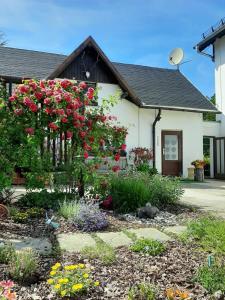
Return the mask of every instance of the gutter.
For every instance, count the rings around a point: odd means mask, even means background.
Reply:
[[[156,152],[155,149],[156,148],[155,145],[156,147],[155,143],[155,139],[156,125],[159,120],[160,122],[161,116],[161,108],[159,108],[158,113],[153,123],[152,127],[152,131],[153,147],[153,167],[154,169],[156,164],[154,163],[156,162],[155,157]]]

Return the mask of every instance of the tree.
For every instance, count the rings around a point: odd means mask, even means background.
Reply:
[[[5,39],[5,35],[1,30],[0,33],[0,46],[5,46],[7,42]]]
[[[216,121],[216,115],[215,113],[205,112],[207,113],[203,113],[203,120],[206,121]],[[216,104],[215,94],[208,100],[214,105]]]

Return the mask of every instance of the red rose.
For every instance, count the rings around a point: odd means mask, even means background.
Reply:
[[[51,99],[49,98],[45,98],[44,100],[44,104],[47,105],[49,105],[51,103]]]
[[[39,100],[41,100],[43,96],[44,95],[40,92],[37,92],[33,95]]]
[[[80,131],[79,134],[81,138],[84,138],[86,136],[86,132],[84,131]]]
[[[70,103],[72,99],[70,94],[69,93],[65,93],[64,96],[65,101],[69,103],[69,101]]]
[[[15,95],[13,95],[9,97],[9,101],[12,102],[16,100],[17,98],[17,96]]]
[[[23,101],[23,104],[27,106],[29,106],[33,103],[31,99],[27,97],[25,97]]]
[[[64,117],[61,119],[62,124],[63,123],[68,123],[68,119]]]
[[[21,109],[16,109],[15,108],[14,113],[18,116],[23,114],[23,110]]]
[[[46,96],[49,97],[53,95],[53,91],[49,89],[47,90],[46,91]]]
[[[73,84],[68,80],[64,80],[60,82],[61,87],[65,89],[71,85]]]
[[[19,91],[22,93],[20,94],[25,94],[29,91],[29,87],[25,85],[21,85],[19,88]]]
[[[85,151],[84,154],[84,158],[87,159],[88,157],[89,156],[87,151]]]
[[[118,172],[120,169],[120,167],[118,166],[113,166],[112,169],[113,172]]]
[[[64,116],[65,114],[65,113],[64,109],[57,109],[56,112],[58,115]]]
[[[115,161],[119,161],[120,157],[120,154],[118,153],[116,153],[114,157],[114,158]]]
[[[38,107],[35,103],[31,103],[29,108],[31,108],[29,109],[33,112],[37,112],[38,108]]]
[[[55,97],[55,101],[58,103],[60,103],[62,99],[61,96],[62,95],[56,95]]]
[[[84,141],[83,148],[84,149],[88,151],[91,151],[92,150],[91,146],[90,146],[85,142]]]
[[[70,115],[73,113],[71,109],[67,108],[66,110],[66,114],[69,116]]]
[[[48,127],[54,131],[55,131],[59,128],[54,122],[50,122],[52,123],[49,123]]]
[[[84,120],[85,122],[85,116],[81,115],[79,115],[79,120],[83,122]]]
[[[32,127],[28,128],[25,128],[25,132],[30,135],[33,135],[34,133],[34,128],[30,128]]]
[[[72,89],[74,92],[78,92],[78,87],[77,86],[73,86]]]
[[[127,144],[122,144],[121,146],[121,150],[124,150],[125,151],[127,146],[125,145]]]
[[[73,132],[69,131],[66,132],[66,137],[67,139],[71,139],[73,135]]]
[[[79,86],[81,89],[85,89],[87,86],[88,85],[84,82],[80,82],[79,85]]]
[[[46,108],[45,110],[46,114],[47,114],[51,115],[53,111],[53,109],[51,108]]]

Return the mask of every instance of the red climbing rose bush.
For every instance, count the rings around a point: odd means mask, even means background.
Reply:
[[[12,96],[9,97],[9,102],[8,117],[13,119],[18,132],[17,142],[18,156],[17,154],[18,164],[23,170],[27,170],[27,178],[31,185],[38,180],[43,183],[50,171],[63,171],[64,176],[68,170],[66,183],[71,182],[79,183],[87,178],[87,173],[92,174],[94,170],[97,170],[101,164],[101,159],[107,157],[112,156],[116,162],[120,159],[120,151],[125,149],[125,141],[127,130],[116,123],[115,118],[109,114],[108,108],[113,104],[105,101],[103,106],[93,106],[97,99],[97,92],[93,87],[89,87],[85,82],[78,82],[70,80],[24,80],[23,84],[18,85]],[[91,156],[93,159],[87,159]]]

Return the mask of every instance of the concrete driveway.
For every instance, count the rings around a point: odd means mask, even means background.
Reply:
[[[185,192],[181,200],[184,203],[192,205],[206,211],[216,212],[216,214],[225,217],[225,180],[207,180],[203,183],[185,183],[183,184],[185,191]]]

